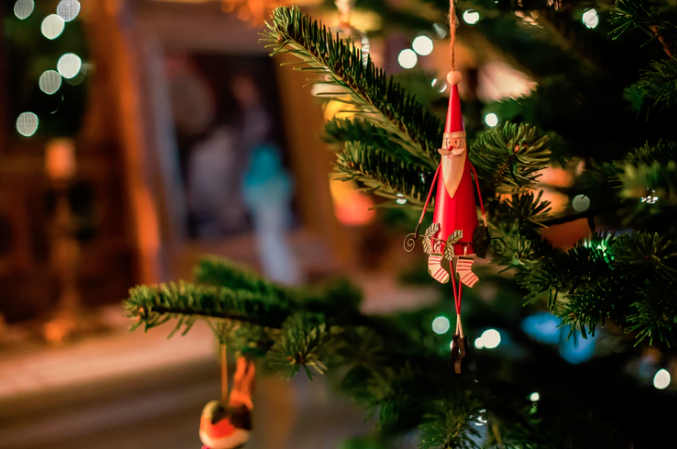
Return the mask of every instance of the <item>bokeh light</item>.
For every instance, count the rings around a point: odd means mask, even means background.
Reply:
[[[495,329],[488,329],[482,333],[481,338],[484,348],[491,349],[498,347],[501,341],[501,337],[499,332]]]
[[[39,123],[38,117],[35,113],[31,112],[24,112],[18,116],[16,123],[16,128],[18,133],[26,137],[30,137],[34,135],[37,131]]]
[[[447,84],[446,79],[438,79],[436,78],[432,80],[431,85],[434,88],[439,92],[442,93],[446,90],[447,86]]]
[[[499,120],[498,116],[494,113],[489,113],[485,115],[485,122],[488,126],[492,127],[496,126],[499,122]]]
[[[445,25],[438,23],[434,23],[433,25],[433,29],[437,37],[437,38],[442,39],[446,37],[447,33],[447,28]]]
[[[540,394],[537,392],[533,392],[529,397],[529,398],[532,402],[536,402],[540,400]]]
[[[76,0],[62,0],[57,7],[57,13],[65,22],[69,22],[75,19],[78,15],[80,11],[81,7],[80,3]]]
[[[53,70],[46,70],[40,77],[38,82],[41,91],[49,95],[56,93],[60,88],[62,84],[62,77],[57,71]]]
[[[653,384],[655,388],[660,389],[664,389],[668,387],[671,381],[671,376],[669,372],[665,369],[661,369],[656,372],[653,380]]]
[[[413,50],[409,49],[403,49],[398,56],[398,62],[400,66],[406,69],[410,69],[416,66],[418,59],[416,54]]]
[[[35,5],[33,0],[17,0],[14,5],[14,12],[15,16],[21,20],[27,19],[34,11]]]
[[[450,321],[447,317],[442,316],[438,316],[433,320],[432,324],[432,328],[435,333],[439,335],[444,334],[448,332],[451,326]]]
[[[420,55],[425,56],[431,54],[433,50],[433,41],[428,37],[424,35],[420,35],[413,40],[412,46],[413,50]]]
[[[46,17],[43,21],[41,27],[41,31],[44,36],[48,39],[53,40],[57,38],[61,35],[65,28],[65,22],[63,18],[55,14],[53,14]]]
[[[481,349],[485,348],[488,349],[493,349],[499,346],[501,342],[501,336],[499,332],[495,329],[487,329],[482,333],[480,337],[476,339],[474,344],[477,349]]]
[[[469,9],[470,10],[466,10],[463,14],[463,20],[467,23],[471,25],[475,24],[480,20],[480,16],[479,12]]]
[[[585,211],[589,208],[590,204],[590,199],[586,195],[580,194],[581,195],[576,195],[572,200],[572,205],[573,209],[579,212],[581,212]]]
[[[599,15],[595,9],[589,9],[583,13],[582,20],[586,27],[592,29],[596,28],[599,23]]]
[[[67,79],[71,79],[78,75],[81,69],[82,65],[82,61],[79,56],[73,53],[66,53],[59,58],[57,65],[57,69],[59,73],[63,78]]]
[[[398,204],[403,205],[407,203],[407,199],[405,198],[403,194],[397,194],[397,199],[394,201]]]

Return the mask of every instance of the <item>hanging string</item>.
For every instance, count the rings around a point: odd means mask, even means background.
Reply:
[[[229,387],[228,382],[228,377],[227,354],[227,348],[225,343],[221,343],[221,378],[222,400],[223,404],[226,405],[228,404],[229,395],[228,390]]]
[[[450,45],[450,67],[451,71],[455,71],[455,56],[454,51],[456,36],[456,29],[457,25],[455,9],[455,0],[450,0],[449,21]]]

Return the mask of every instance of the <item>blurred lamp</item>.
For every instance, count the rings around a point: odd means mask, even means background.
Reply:
[[[413,40],[412,46],[413,50],[420,55],[426,56],[432,53],[433,49],[433,41],[428,37],[424,35],[420,35]]]
[[[57,63],[57,69],[59,73],[63,78],[67,79],[71,79],[77,76],[81,69],[82,65],[82,61],[79,56],[73,53],[66,53],[60,57]]]
[[[34,135],[37,130],[39,125],[39,121],[38,117],[35,113],[31,112],[25,112],[20,114],[16,122],[16,128],[18,133],[26,137],[30,137]]]
[[[470,10],[466,10],[463,14],[463,20],[467,23],[471,25],[475,24],[480,20],[480,16],[479,12],[469,9]]]
[[[25,20],[33,13],[35,5],[33,0],[17,0],[14,6],[14,12],[15,16],[21,20]]]
[[[665,369],[661,369],[656,372],[653,380],[653,384],[655,388],[660,389],[666,389],[669,385],[671,381],[671,376],[669,372]]]
[[[405,69],[410,69],[416,66],[417,62],[417,55],[413,50],[409,49],[405,49],[400,52],[398,57],[398,61],[399,65]]]
[[[57,92],[60,88],[62,84],[62,77],[57,71],[53,70],[46,70],[40,77],[38,82],[40,90],[46,94],[51,95]]]
[[[49,140],[46,146],[45,168],[48,175],[51,179],[60,180],[66,180],[71,178],[75,175],[76,169],[76,164],[74,144],[72,139],[63,138]]]
[[[432,324],[432,328],[435,333],[439,335],[445,334],[449,331],[450,327],[450,322],[448,318],[444,316],[438,316],[433,320]]]
[[[583,13],[582,20],[586,27],[592,29],[596,28],[599,23],[599,17],[597,11],[594,9],[589,9]]]
[[[51,40],[55,39],[61,35],[65,28],[65,22],[63,18],[56,14],[53,14],[46,17],[43,21],[41,25],[41,32],[47,39]]]
[[[489,113],[485,115],[485,122],[488,126],[493,127],[497,125],[499,121],[499,120],[498,116],[494,113]]]
[[[57,13],[65,22],[69,22],[75,19],[78,15],[81,7],[80,3],[76,0],[61,0],[57,7]]]

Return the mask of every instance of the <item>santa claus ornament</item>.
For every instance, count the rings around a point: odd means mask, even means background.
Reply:
[[[415,233],[409,235],[405,241],[405,248],[409,251],[413,250],[420,226],[425,215],[433,193],[436,188],[433,222],[423,235],[423,249],[428,255],[428,272],[439,283],[448,283],[451,279],[457,314],[456,332],[453,338],[451,359],[455,372],[459,374],[466,371],[468,363],[468,341],[464,334],[461,319],[461,301],[463,285],[472,288],[477,284],[479,279],[471,269],[476,256],[485,257],[489,240],[486,224],[486,220],[476,172],[468,156],[466,137],[461,108],[458,86],[462,79],[461,73],[455,70],[453,51],[454,46],[456,23],[453,0],[450,7],[451,69],[447,76],[447,80],[451,87],[444,134],[439,152],[441,160],[437,169]],[[483,224],[479,225],[473,182],[473,175],[482,213]]]
[[[248,440],[252,427],[251,414],[253,407],[251,398],[254,386],[255,366],[253,361],[242,356],[238,357],[236,372],[233,379],[234,383],[232,390],[228,393],[227,364],[224,344],[222,351],[222,399],[209,402],[203,409],[200,424],[200,438],[203,444],[202,449],[234,449],[244,447]]]

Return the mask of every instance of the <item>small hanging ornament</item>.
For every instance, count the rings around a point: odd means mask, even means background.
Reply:
[[[481,196],[476,172],[468,157],[466,139],[458,87],[462,79],[461,73],[455,70],[454,49],[457,20],[455,14],[454,0],[450,1],[450,62],[451,70],[447,75],[447,80],[451,87],[445,127],[440,153],[441,160],[436,172],[416,230],[405,239],[405,250],[412,251],[434,189],[437,187],[434,209],[433,223],[425,232],[423,238],[423,249],[428,256],[428,272],[435,280],[441,283],[452,281],[457,317],[456,331],[452,341],[451,362],[456,373],[466,372],[469,361],[469,344],[464,334],[461,319],[461,300],[462,286],[473,287],[478,283],[479,279],[472,270],[475,255],[482,257],[486,255],[489,240],[486,224],[486,218]],[[473,190],[473,174],[482,212],[483,225],[478,225],[475,197]],[[449,271],[442,265],[445,260],[449,262]]]
[[[370,41],[366,34],[360,30],[352,26],[351,21],[351,14],[356,0],[336,0],[335,4],[338,10],[339,16],[339,22],[338,26],[330,28],[333,35],[338,35],[339,39],[352,42],[356,49],[361,50],[362,60],[363,65],[367,65],[369,56],[370,46]]]
[[[253,391],[255,372],[255,365],[253,361],[242,356],[238,357],[236,372],[233,379],[234,383],[232,391],[228,392],[228,378],[225,343],[222,347],[222,359],[221,363],[222,375],[222,399],[209,402],[203,409],[200,424],[200,438],[203,444],[202,449],[231,449],[242,448],[247,443],[252,427],[251,413],[253,408],[251,396]]]
[[[336,0],[335,2],[338,12],[338,25],[330,28],[331,35],[347,44],[352,44],[356,49],[361,51],[361,58],[362,64],[366,67],[369,61],[370,43],[369,39],[366,34],[352,25],[351,20],[352,11],[355,4],[355,0]],[[312,95],[317,96],[338,95],[346,93],[345,88],[335,86],[331,84],[332,78],[328,74],[323,77],[328,83],[326,84],[322,83],[314,84],[311,90]]]

